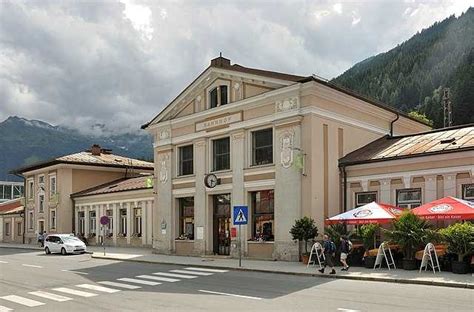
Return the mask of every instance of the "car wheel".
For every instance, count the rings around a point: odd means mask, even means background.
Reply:
[[[45,253],[49,255],[50,253],[51,255],[51,252],[48,247],[45,247]]]
[[[61,250],[61,254],[64,255],[68,254],[67,253],[65,248],[62,248]]]

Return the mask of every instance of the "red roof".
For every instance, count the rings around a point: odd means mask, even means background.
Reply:
[[[0,214],[6,214],[23,211],[24,208],[23,207],[22,203],[21,198],[16,199],[10,200],[6,202],[0,203]]]

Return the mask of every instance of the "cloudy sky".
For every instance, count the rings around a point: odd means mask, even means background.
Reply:
[[[424,28],[453,14],[458,16],[470,6],[474,6],[474,0],[418,1],[391,0],[341,1],[265,1],[223,1],[142,1],[136,0],[98,1],[0,0],[0,121],[11,115],[16,115],[80,129],[85,132],[101,133],[105,126],[106,131],[123,132],[137,129],[156,114],[207,66],[210,60],[221,52],[233,62],[248,66],[305,75],[314,74],[328,78],[337,76],[359,61],[392,48]]]

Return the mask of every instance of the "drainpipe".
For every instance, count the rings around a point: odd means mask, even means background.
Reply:
[[[394,123],[398,120],[400,116],[399,113],[396,113],[396,117],[392,122],[391,120],[390,127],[390,137],[393,137],[393,129]]]
[[[72,231],[73,232],[76,237],[77,235],[75,227],[75,202],[74,198],[71,198],[72,202]]]
[[[343,212],[346,212],[347,210],[347,178],[346,167],[344,166],[342,166],[341,169],[343,177]]]

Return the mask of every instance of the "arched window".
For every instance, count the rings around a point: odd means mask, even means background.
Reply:
[[[228,104],[228,87],[225,85],[221,85],[214,88],[210,91],[209,92],[209,98],[210,108],[215,108],[215,107],[224,105]]]

